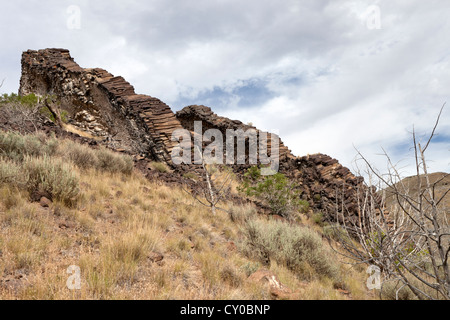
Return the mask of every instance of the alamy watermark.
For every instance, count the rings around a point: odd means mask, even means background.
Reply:
[[[81,288],[81,270],[80,266],[72,265],[67,268],[66,272],[70,275],[66,281],[66,285],[69,290],[80,290]]]
[[[81,10],[79,6],[75,5],[71,5],[66,9],[66,13],[68,16],[66,21],[66,25],[69,30],[74,30],[81,29]]]
[[[368,7],[367,8],[363,14],[364,19],[366,24],[366,27],[370,30],[377,30],[381,29],[381,10],[379,6],[377,5],[372,5]]]
[[[380,267],[374,265],[370,265],[367,269],[366,272],[370,275],[366,281],[366,285],[369,290],[375,289],[380,290],[381,288],[381,271]]]
[[[217,129],[208,129],[203,134],[202,125],[202,121],[195,121],[193,139],[190,131],[186,129],[176,129],[172,134],[172,141],[179,142],[172,151],[172,161],[175,165],[186,164],[236,164],[240,165],[247,164],[253,165],[262,164],[261,175],[272,175],[279,171],[279,136],[275,133],[270,133],[270,144],[268,134],[252,128],[245,131],[242,129],[226,129],[225,140],[223,133]],[[203,142],[211,142],[206,146],[203,150]],[[270,156],[268,154],[270,145]]]

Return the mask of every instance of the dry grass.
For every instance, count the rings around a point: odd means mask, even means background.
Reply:
[[[165,173],[170,171],[169,167],[164,163],[160,162],[152,162],[150,165],[152,169],[157,171],[161,173]]]
[[[212,216],[210,210],[202,206],[181,189],[150,182],[137,173],[111,172],[94,166],[73,166],[73,171],[79,178],[79,196],[77,202],[68,207],[63,201],[56,199],[49,208],[43,208],[37,203],[29,203],[27,192],[4,182],[0,189],[0,299],[271,299],[270,294],[265,285],[247,281],[248,276],[263,266],[258,260],[249,257],[239,250],[239,243],[244,241],[243,225],[250,219],[260,219],[252,206],[236,207],[226,204],[231,210],[231,215],[222,213]],[[350,297],[335,289],[331,280],[318,277],[306,277],[311,281],[306,281],[304,276],[275,261],[268,267],[294,292],[300,293],[301,299],[346,299]],[[365,280],[364,270],[341,270],[351,298],[366,299],[372,297],[364,290]],[[70,275],[66,271],[71,264],[81,268],[81,290],[68,290],[66,283]],[[162,260],[155,258],[162,255]]]

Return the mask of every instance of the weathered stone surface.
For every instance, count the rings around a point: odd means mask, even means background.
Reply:
[[[226,137],[226,129],[235,130],[242,129],[244,132],[250,129],[256,130],[258,137],[260,133],[267,133],[267,153],[270,157],[271,149],[271,137],[270,133],[262,132],[253,126],[245,124],[238,120],[231,120],[225,117],[218,116],[209,107],[201,105],[192,105],[184,108],[176,113],[176,117],[181,123],[184,128],[194,132],[194,121],[202,121],[202,133],[210,129],[219,129],[224,137]],[[294,157],[289,149],[284,144],[280,139],[279,150],[280,161]]]
[[[180,123],[167,105],[158,99],[150,96],[136,94],[133,87],[121,77],[116,77],[105,70],[97,68],[91,69],[83,69],[75,62],[67,49],[46,49],[37,51],[29,50],[22,54],[22,74],[20,84],[19,94],[24,95],[32,93],[39,95],[56,95],[61,104],[61,109],[67,112],[70,125],[115,149],[121,149],[130,153],[161,161],[170,162],[170,154],[174,144],[170,139],[173,130],[181,127]]]
[[[299,182],[302,191],[304,199],[308,200],[314,209],[322,211],[323,215],[332,220],[337,221],[337,213],[342,217],[342,208],[344,203],[344,217],[358,216],[358,211],[356,198],[365,188],[362,177],[358,177],[352,174],[348,168],[344,167],[336,160],[327,155],[321,154],[315,154],[296,158],[288,162],[282,167],[281,171],[289,177],[294,179]]]
[[[224,138],[228,129],[246,131],[253,128],[258,135],[265,133],[256,128],[238,121],[219,116],[206,106],[189,106],[174,114],[169,107],[159,99],[146,95],[136,94],[133,87],[124,79],[99,68],[83,69],[75,62],[67,49],[45,49],[36,51],[28,50],[22,54],[22,74],[19,93],[23,95],[33,93],[40,95],[54,94],[61,103],[60,107],[67,113],[68,120],[67,129],[80,135],[90,144],[102,143],[116,150],[134,155],[136,160],[136,165],[150,179],[162,180],[170,184],[179,182],[194,183],[181,177],[186,171],[195,172],[199,177],[203,176],[201,166],[188,165],[172,166],[173,172],[161,173],[148,168],[148,160],[162,161],[172,165],[171,152],[176,142],[170,141],[174,130],[184,128],[194,133],[194,121],[202,121],[202,133],[209,129],[219,129]],[[356,177],[336,160],[320,153],[296,158],[280,139],[279,151],[280,171],[297,182],[303,198],[309,202],[313,209],[322,211],[326,217],[336,221],[343,216],[349,221],[358,221],[358,210],[355,199],[359,192],[364,189],[362,177]],[[247,140],[245,165],[237,164],[231,166],[238,175],[243,173],[251,166],[248,161],[249,139]],[[271,139],[268,133],[267,155],[271,155]],[[43,127],[53,126],[52,131],[58,131],[57,126],[50,124]],[[345,206],[344,216],[340,213]],[[42,195],[36,195],[38,201]]]
[[[47,208],[51,206],[52,202],[52,201],[45,197],[41,197],[39,202],[41,206],[42,207]]]
[[[164,257],[161,253],[157,252],[153,252],[153,251],[149,254],[148,259],[152,262],[161,262],[164,258]]]
[[[284,174],[298,183],[298,187],[302,193],[303,199],[308,201],[313,209],[322,211],[326,218],[337,221],[337,215],[341,216],[342,205],[344,202],[345,212],[345,218],[356,219],[351,216],[358,217],[358,210],[355,199],[358,191],[364,189],[362,177],[357,177],[352,174],[349,169],[345,168],[335,159],[323,154],[317,154],[300,157],[295,157],[280,139],[279,147],[280,153],[280,172]],[[219,116],[213,112],[209,107],[193,105],[184,108],[176,113],[176,117],[181,123],[183,127],[194,132],[194,121],[202,121],[202,133],[210,129],[219,129],[225,138],[227,129],[235,130],[240,129],[244,131],[251,129],[261,132],[256,128],[238,121]],[[250,167],[247,160],[245,165],[232,165],[234,172],[242,174]],[[268,146],[268,156],[270,153],[270,143]]]

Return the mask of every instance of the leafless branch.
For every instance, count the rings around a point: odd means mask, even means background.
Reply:
[[[337,219],[341,226],[334,226],[332,236],[340,246],[332,246],[334,250],[358,263],[367,263],[379,266],[383,273],[386,281],[394,280],[402,283],[396,292],[396,297],[400,296],[399,291],[407,288],[419,299],[450,299],[450,276],[448,262],[450,251],[449,240],[450,232],[445,209],[439,206],[444,198],[450,192],[450,188],[438,197],[436,191],[436,185],[449,175],[447,174],[431,183],[428,171],[426,152],[436,132],[445,103],[440,111],[432,131],[424,148],[417,139],[414,128],[412,134],[416,172],[413,180],[405,181],[387,153],[383,148],[383,154],[387,160],[388,168],[386,174],[382,174],[358,151],[358,158],[363,161],[369,174],[369,184],[358,189],[356,200],[359,210],[358,219]],[[378,192],[372,185],[372,176],[378,179]],[[340,208],[336,208],[343,216],[345,211]],[[393,205],[388,206],[387,198]]]
[[[204,206],[209,207],[213,215],[215,215],[217,210],[219,210],[228,213],[228,211],[224,209],[217,206],[222,200],[228,196],[230,189],[229,187],[231,182],[231,172],[227,172],[224,178],[220,181],[213,181],[211,172],[209,170],[206,164],[199,146],[196,145],[197,150],[200,155],[201,159],[201,163],[205,177],[205,181],[198,183],[203,193],[204,202],[193,192],[189,192],[183,188],[184,191],[188,193],[197,201]]]

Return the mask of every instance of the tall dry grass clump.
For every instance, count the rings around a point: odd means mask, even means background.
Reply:
[[[81,169],[96,169],[105,172],[116,173],[120,173],[128,175],[133,171],[134,165],[133,159],[127,155],[117,153],[102,147],[98,149],[93,149],[86,145],[79,144],[69,140],[65,140],[59,148],[59,154],[72,162]]]

